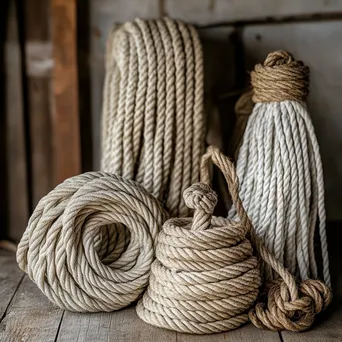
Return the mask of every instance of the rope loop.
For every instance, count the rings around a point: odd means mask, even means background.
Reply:
[[[147,286],[151,265],[155,257],[154,242],[161,227],[166,218],[166,214],[159,202],[137,183],[105,172],[89,172],[68,179],[62,183],[40,200],[29,221],[28,226],[19,244],[17,252],[17,260],[20,268],[27,273],[45,295],[59,307],[73,311],[84,312],[111,311],[120,309],[135,301]]]
[[[319,313],[327,307],[331,301],[331,292],[324,283],[318,280],[305,280],[299,286],[299,293],[298,298],[291,300],[291,296],[288,287],[284,281],[277,281],[271,286],[267,293],[267,298],[266,302],[257,303],[249,312],[249,318],[253,324],[259,328],[277,331],[285,330],[292,331],[301,331],[309,329],[315,320],[315,315]]]

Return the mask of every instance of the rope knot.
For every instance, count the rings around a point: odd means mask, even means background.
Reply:
[[[302,331],[308,329],[313,323],[315,319],[315,315],[325,309],[330,303],[332,299],[332,294],[328,287],[322,282],[318,280],[306,280],[301,283],[297,290],[295,298],[291,297],[291,291],[284,281],[278,281],[273,284],[268,291],[265,297],[267,301],[262,301],[255,306],[249,313],[250,320],[258,327],[275,331],[287,330],[292,331]]]
[[[185,190],[183,194],[184,199],[186,205],[191,209],[204,211],[207,214],[212,214],[214,210],[217,203],[217,195],[207,184],[203,183],[195,183]]]
[[[287,100],[294,101],[305,101],[309,92],[309,68],[303,64],[303,62],[295,60],[293,56],[290,53],[282,51],[275,51],[268,55],[263,64],[257,64],[251,74],[251,82],[254,89],[253,102],[279,102]]]

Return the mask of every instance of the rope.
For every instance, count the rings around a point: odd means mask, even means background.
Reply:
[[[102,170],[116,174],[139,182],[160,201],[172,216],[188,214],[188,210],[182,198],[182,192],[194,182],[198,181],[200,158],[203,152],[204,142],[203,87],[203,62],[201,45],[196,31],[192,26],[169,18],[145,21],[139,19],[115,27],[108,40],[106,75],[104,91],[102,146]]]
[[[254,106],[254,102],[252,100],[253,90],[249,89],[249,90],[245,92],[240,96],[235,105],[234,111],[235,111],[236,120],[234,129],[230,144],[232,153],[234,156],[234,160],[237,160],[238,154],[243,140],[243,136],[247,125],[248,119],[252,111]]]
[[[88,172],[68,179],[61,184],[40,200],[29,221],[28,226],[18,246],[17,259],[19,266],[38,286],[43,293],[54,303],[60,307],[68,310],[82,312],[113,311],[124,307],[135,301],[147,286],[151,264],[154,259],[154,242],[160,228],[166,217],[165,213],[158,201],[137,183],[117,176],[102,172]]]
[[[326,285],[331,286],[326,231],[326,219],[324,199],[324,185],[322,165],[319,149],[313,126],[304,101],[308,93],[309,69],[286,52],[280,51],[269,54],[263,65],[257,65],[251,75],[251,79],[254,90],[253,100],[256,104],[249,119],[237,161],[237,173],[241,182],[240,197],[259,237],[265,241],[267,247],[292,274],[296,274],[303,280],[318,277],[318,273],[314,248],[314,241],[317,218],[319,218],[319,231],[323,263],[323,277]],[[270,268],[266,266],[264,272],[266,279],[274,279],[276,276]],[[227,216],[232,219],[237,213],[233,207]]]
[[[186,205],[195,210],[194,218],[172,218],[165,223],[159,236],[156,248],[156,259],[152,265],[149,286],[142,299],[137,304],[137,315],[146,322],[156,326],[187,333],[203,334],[220,332],[235,329],[250,319],[257,327],[275,330],[287,330],[298,331],[308,329],[312,324],[316,314],[325,308],[331,301],[331,292],[320,280],[308,280],[297,286],[294,278],[268,251],[256,235],[238,195],[238,182],[233,163],[215,148],[210,147],[202,159],[201,182],[193,185],[184,192]],[[209,163],[210,159],[222,171],[226,179],[237,214],[240,218],[239,222],[212,216],[217,200],[216,194],[210,188]],[[253,306],[258,295],[261,282],[258,260],[253,254],[252,243],[259,255],[282,279],[271,286],[266,297],[266,302],[260,302]]]

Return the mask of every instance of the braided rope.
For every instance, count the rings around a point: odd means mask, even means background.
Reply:
[[[202,159],[201,176],[201,183],[195,183],[183,193],[187,207],[195,209],[194,218],[173,218],[167,221],[159,235],[156,247],[156,259],[152,265],[149,286],[136,308],[138,316],[146,322],[156,326],[187,333],[203,334],[220,332],[234,329],[250,320],[259,328],[275,330],[286,330],[298,331],[308,329],[312,324],[316,315],[330,303],[332,296],[328,287],[318,280],[308,280],[297,286],[294,277],[268,251],[256,235],[239,197],[238,180],[233,163],[215,148],[210,147]],[[210,178],[209,160],[219,167],[226,179],[236,211],[240,219],[239,222],[212,216],[217,200],[216,194],[209,188]],[[254,306],[261,283],[259,263],[253,252],[252,244],[262,260],[278,273],[282,280],[275,283],[267,290],[266,301],[259,302]]]
[[[237,161],[237,173],[241,182],[240,197],[257,233],[265,242],[267,247],[292,274],[298,274],[300,279],[317,278],[318,273],[314,248],[314,240],[317,218],[319,218],[319,231],[323,263],[323,279],[330,288],[329,262],[325,222],[324,185],[322,165],[319,149],[313,126],[304,101],[308,93],[309,69],[286,52],[278,51],[268,55],[263,65],[257,65],[251,75],[254,92],[253,100],[257,102],[249,119]],[[268,280],[277,277],[269,267],[265,266],[264,275]],[[233,207],[227,216],[232,219],[237,213]]]
[[[182,192],[194,182],[198,181],[200,158],[203,152],[204,142],[203,87],[203,62],[201,45],[197,33],[192,26],[170,19],[166,19],[144,21],[139,19],[114,28],[108,41],[107,56],[107,67],[104,91],[102,146],[102,170],[136,180],[140,183],[162,203],[172,216],[189,214],[182,197]]]
[[[154,259],[154,242],[166,215],[158,201],[136,182],[103,172],[89,172],[66,180],[40,200],[29,221],[28,226],[18,246],[17,253],[17,260],[20,268],[25,271],[51,301],[60,307],[73,311],[86,312],[111,311],[120,309],[135,301],[147,286],[151,264]]]

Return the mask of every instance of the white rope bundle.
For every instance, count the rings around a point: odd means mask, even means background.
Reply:
[[[21,269],[26,272],[48,298],[59,307],[74,311],[84,312],[113,311],[124,307],[135,301],[147,286],[151,264],[154,259],[154,241],[166,217],[165,213],[158,201],[141,186],[133,181],[126,180],[121,177],[101,172],[90,172],[68,179],[41,199],[30,219],[17,251],[17,260]]]
[[[269,55],[263,65],[257,65],[251,75],[254,92],[253,100],[256,104],[249,119],[237,161],[237,173],[241,184],[240,197],[257,233],[264,241],[267,247],[276,257],[293,274],[297,273],[302,280],[318,277],[314,246],[314,240],[317,217],[319,218],[319,231],[323,261],[323,276],[326,284],[330,287],[329,263],[325,223],[326,219],[324,199],[324,186],[322,164],[318,144],[307,108],[304,102],[307,96],[309,71],[301,62],[295,61],[290,54],[279,51]],[[273,278],[272,271],[266,266],[265,275],[269,280]],[[233,207],[227,216],[232,217],[237,214]]]
[[[144,21],[139,19],[114,28],[108,42],[106,73],[104,92],[102,146],[102,170],[136,180],[140,183],[162,203],[172,216],[188,214],[188,210],[182,197],[182,192],[199,178],[199,165],[204,145],[203,88],[203,66],[201,46],[195,29],[191,26],[178,21],[166,19]]]

